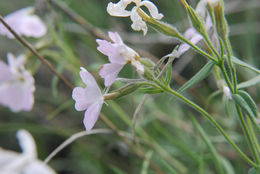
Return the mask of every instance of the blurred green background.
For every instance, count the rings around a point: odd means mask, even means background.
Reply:
[[[136,138],[141,141],[137,144],[133,139],[133,132],[131,126],[131,121],[136,108],[145,94],[139,92],[113,101],[108,101],[101,110],[105,117],[115,125],[117,130],[123,131],[121,136],[116,133],[105,135],[91,135],[79,139],[56,155],[49,163],[59,174],[107,174],[114,173],[118,174],[155,173],[202,173],[209,174],[217,173],[214,160],[208,148],[193,125],[190,115],[195,116],[221,157],[221,162],[228,174],[246,174],[249,168],[208,121],[178,100],[169,98],[169,94],[149,95],[138,117],[136,128]],[[37,143],[39,158],[43,160],[60,144],[74,133],[85,130],[82,121],[84,112],[77,112],[74,108],[74,102],[71,98],[71,91],[64,86],[50,71],[33,56],[17,41],[0,36],[0,60],[6,61],[6,53],[11,52],[17,55],[25,52],[30,58],[27,68],[32,70],[36,81],[35,104],[31,112],[12,113],[8,108],[0,107],[0,146],[6,149],[20,151],[15,135],[16,131],[21,128],[27,129],[34,137]],[[45,0],[7,0],[0,3],[0,12],[3,16],[16,10],[28,6],[35,6],[39,14],[48,26],[48,34],[42,39],[27,39],[34,44],[40,41],[49,44],[38,51],[47,59],[75,85],[81,85],[78,73],[80,65],[87,68],[96,78],[103,89],[103,81],[98,75],[98,68],[108,61],[106,57],[96,50],[95,37],[58,8],[47,4]],[[150,27],[147,35],[143,36],[141,32],[133,32],[130,27],[131,23],[130,18],[118,18],[109,16],[106,11],[107,0],[56,0],[65,4],[86,20],[93,26],[100,29],[104,32],[111,31],[117,31],[128,45],[136,49],[144,55],[155,60],[171,52],[179,41],[163,36]],[[234,55],[259,69],[260,41],[260,0],[227,0],[225,5]],[[216,84],[212,75],[185,93],[186,96],[207,109],[224,128],[235,142],[248,154],[250,154],[240,126],[233,110],[234,104],[225,100],[221,94],[209,101],[210,95],[217,90]],[[177,89],[184,82],[195,74],[206,62],[204,58],[190,50],[173,64],[174,75],[172,81],[173,88]],[[163,21],[174,25],[182,32],[189,27],[187,16],[179,0],[162,0],[160,1],[153,1],[164,16]],[[238,67],[239,83],[255,76],[257,74]],[[258,105],[260,101],[260,90],[259,85],[247,89]],[[128,66],[120,73],[120,77],[129,78],[136,77],[136,73]],[[100,118],[94,128],[109,128]],[[151,160],[157,171],[146,166],[147,159]],[[122,86],[121,82],[116,82],[112,89]],[[195,7],[198,2],[194,0],[188,1]],[[142,152],[147,158],[141,157]]]

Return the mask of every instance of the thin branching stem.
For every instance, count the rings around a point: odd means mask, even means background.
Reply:
[[[171,94],[177,97],[184,102],[199,112],[207,118],[215,127],[225,138],[229,143],[245,161],[249,164],[254,167],[257,167],[258,165],[250,159],[248,158],[246,154],[242,152],[240,148],[231,140],[224,130],[215,120],[209,113],[202,108],[185,97],[175,91],[169,87],[167,86],[165,86],[158,81],[156,81],[157,85],[159,85],[162,89]]]
[[[39,60],[43,63],[56,75],[64,82],[64,84],[72,90],[73,89],[73,85],[62,75],[58,72],[56,70],[45,58],[41,56],[35,48],[21,36],[16,33],[4,20],[2,16],[0,14],[0,19],[1,23],[5,26],[7,30],[11,32],[16,39],[23,45],[31,51]]]

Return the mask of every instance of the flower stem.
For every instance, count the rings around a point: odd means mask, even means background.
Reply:
[[[233,66],[232,59],[232,51],[230,43],[228,38],[224,38],[224,45],[226,48],[228,60],[228,64],[230,68],[231,72],[232,81],[233,83],[234,93],[237,93],[237,79],[235,67]]]
[[[236,107],[239,117],[241,124],[243,128],[243,130],[245,134],[249,145],[252,152],[254,158],[258,165],[260,164],[260,160],[255,146],[254,145],[252,137],[250,135],[249,130],[247,126],[241,110],[239,106],[238,108],[237,104]]]
[[[250,159],[248,158],[246,154],[244,154],[238,146],[230,139],[226,133],[222,128],[213,118],[209,113],[199,106],[188,99],[170,88],[170,87],[162,85],[159,81],[155,81],[162,89],[171,94],[177,97],[184,102],[199,112],[207,118],[216,128],[225,138],[229,143],[237,152],[244,160],[252,166],[254,167],[258,167],[258,165]]]
[[[198,47],[192,43],[187,39],[181,35],[179,35],[175,37],[177,37],[177,38],[186,43],[190,46],[197,52],[213,61],[216,63],[218,62],[215,58],[202,50]]]

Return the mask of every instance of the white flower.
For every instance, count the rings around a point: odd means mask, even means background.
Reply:
[[[20,130],[17,132],[17,136],[19,143],[19,144],[22,150],[22,153],[12,152],[14,151],[5,150],[0,148],[0,174],[55,174],[55,172],[49,167],[41,161],[37,159],[36,146],[33,138],[30,133],[25,130]]]
[[[27,7],[22,9],[21,9],[14,12],[4,17],[4,20],[17,34],[22,35],[29,37],[33,37],[37,38],[41,37],[45,35],[47,31],[47,29],[45,25],[41,19],[37,16],[33,14],[34,10],[34,8],[32,7]],[[4,35],[10,38],[14,38],[14,37],[6,28],[3,24],[0,24],[0,34],[3,35]]]
[[[79,87],[75,87],[72,92],[72,97],[75,101],[75,108],[77,111],[81,111],[86,110],[84,116],[84,118],[83,123],[87,131],[91,130],[95,124],[100,114],[101,109],[104,102],[104,99],[102,94],[94,78],[87,70],[82,67],[81,68],[80,75],[81,79],[84,83],[86,86],[85,88]]]
[[[147,0],[142,1],[140,0],[120,0],[119,2],[114,4],[115,3],[110,2],[107,7],[107,11],[111,16],[122,17],[129,17],[129,15],[133,23],[131,26],[133,30],[138,31],[142,30],[144,32],[144,36],[147,32],[147,26],[146,24],[139,15],[137,11],[137,9],[141,7],[141,6],[145,6],[149,11],[152,17],[159,20],[163,17],[163,14],[159,13],[157,7],[151,2]],[[133,7],[131,11],[126,10],[127,6],[132,3],[135,3],[136,5],[137,6]]]
[[[24,55],[21,55],[16,58],[10,53],[7,54],[8,61],[8,65],[1,61],[0,62],[0,105],[6,106],[10,108],[13,112],[18,112],[22,110],[28,111],[31,110],[34,103],[34,96],[33,94],[35,90],[34,82],[34,78],[33,77],[24,67],[24,66],[26,59]]]

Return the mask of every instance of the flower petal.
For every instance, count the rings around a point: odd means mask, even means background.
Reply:
[[[85,88],[77,87],[73,89],[72,94],[72,98],[76,101],[75,105],[75,109],[78,111],[86,110],[90,105],[100,100],[101,99],[103,99],[103,97],[99,88],[95,80],[91,74],[88,71],[82,67],[81,68],[80,75],[82,80],[86,85],[86,87]]]
[[[24,167],[22,171],[23,174],[55,174],[55,172],[49,167],[44,163],[38,160],[34,160],[36,161],[33,161],[29,164]]]
[[[85,127],[87,131],[90,131],[92,129],[98,118],[104,101],[102,100],[101,100],[97,102],[92,104],[86,111],[85,114],[83,122]]]
[[[0,87],[5,81],[9,81],[10,80],[12,75],[9,68],[6,63],[5,63],[2,61],[0,61]]]
[[[187,39],[191,39],[197,32],[196,31],[192,26],[191,28],[187,29],[184,34],[184,35]]]
[[[107,87],[112,85],[120,71],[123,67],[125,65],[114,63],[107,63],[109,64],[104,64],[99,73],[99,74],[103,79],[104,77],[105,82],[105,86]]]
[[[115,4],[111,2],[108,4],[107,8],[107,12],[112,16],[125,17],[130,16],[131,12],[126,10],[125,10],[128,4],[129,4],[133,1],[131,0],[120,0],[119,2]]]
[[[144,66],[139,62],[141,61],[132,60],[131,63],[136,69],[139,74],[143,75],[145,70],[144,71]]]
[[[37,158],[37,154],[35,142],[32,136],[28,131],[22,129],[18,131],[16,135],[19,142],[19,144],[22,150],[24,155],[30,156],[32,158]]]
[[[119,46],[121,45],[113,44],[112,43],[105,40],[96,39],[98,40],[95,41],[97,42],[99,46],[97,48],[98,50],[109,58],[110,62],[121,63],[121,64],[125,64],[125,60],[124,59],[120,54],[120,52],[118,46]]]
[[[1,86],[0,87],[0,104],[8,107],[14,112],[18,112],[22,110],[28,111],[31,110],[34,102],[34,99],[33,94],[35,89],[34,84],[34,80],[32,76],[29,73],[24,76],[20,76],[25,79],[22,80],[24,81],[16,81],[7,83]]]
[[[12,73],[18,73],[21,71],[19,70],[24,70],[24,65],[26,61],[26,57],[24,55],[20,55],[17,57],[16,57],[11,53],[7,53],[7,58],[9,67]]]
[[[75,87],[72,92],[72,98],[76,101],[75,104],[75,108],[77,111],[81,111],[85,110],[89,107],[92,102],[91,103],[91,98],[89,101],[89,98],[87,96],[87,92],[84,88],[80,87]]]
[[[163,18],[163,14],[159,13],[157,8],[154,3],[153,3],[149,1],[142,1],[142,2],[138,4],[138,7],[144,6],[147,7],[147,8],[149,11],[152,17],[159,20],[162,18]]]
[[[94,93],[98,95],[97,97],[101,95],[102,97],[101,92],[97,84],[95,79],[94,78],[85,68],[81,67],[80,76],[82,80],[87,86],[88,90],[92,91],[92,93]]]
[[[133,22],[131,26],[133,30],[138,31],[142,30],[144,34],[145,35],[146,35],[148,28],[147,30],[147,26],[146,24],[139,15],[136,10],[137,10],[137,7],[134,7],[132,10],[130,17],[131,21]]]
[[[23,19],[23,23],[20,27],[20,33],[25,36],[30,37],[32,37],[39,38],[43,36],[47,33],[47,29],[45,25],[39,17],[35,15],[31,15]]]
[[[46,34],[47,30],[46,26],[45,25],[39,17],[31,13],[35,12],[33,7],[28,7],[16,11],[4,17],[5,22],[12,28],[13,28],[16,33],[20,35],[24,35],[30,37],[34,37],[36,38],[41,37]],[[14,38],[14,37],[6,28],[6,27],[1,24],[0,27],[0,34],[5,35],[10,38]]]
[[[121,38],[117,32],[108,32],[110,39],[116,44],[123,44],[123,42]]]

